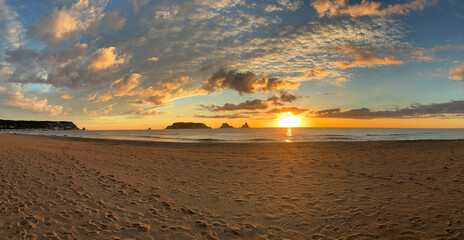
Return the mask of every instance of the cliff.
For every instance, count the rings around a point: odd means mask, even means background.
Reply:
[[[175,122],[177,123],[173,123],[171,126],[167,126],[166,129],[207,129],[211,128],[207,126],[203,123],[184,122],[183,122]]]
[[[20,121],[12,120],[1,120],[0,118],[0,129],[7,129],[11,130],[18,129],[28,129],[32,130],[36,129],[41,130],[79,130],[79,129],[73,122],[65,121],[28,121],[18,120]]]

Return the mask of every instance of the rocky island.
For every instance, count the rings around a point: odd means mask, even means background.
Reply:
[[[220,128],[235,128],[227,123],[223,123]]]
[[[207,126],[203,123],[185,122],[176,122],[171,125],[166,127],[166,129],[209,129],[211,128]]]
[[[0,130],[79,130],[79,129],[73,122],[67,121],[35,121],[13,120],[1,120],[0,118]]]
[[[241,128],[250,128],[248,124],[247,123],[246,121],[245,124],[243,124]]]

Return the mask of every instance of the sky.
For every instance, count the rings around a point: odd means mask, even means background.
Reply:
[[[202,122],[212,127],[219,127],[224,121],[238,128],[246,122],[252,127],[276,127],[278,117],[285,112],[300,116],[303,127],[359,127],[464,128],[464,0],[275,0],[262,1],[232,0],[0,0],[0,119],[27,120],[68,120],[88,129],[130,129],[163,128],[174,122]]]

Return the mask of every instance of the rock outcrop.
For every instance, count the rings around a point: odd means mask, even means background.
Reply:
[[[246,121],[245,124],[243,124],[241,128],[250,128],[248,124],[247,123]]]
[[[227,123],[223,123],[220,128],[235,128]]]
[[[15,130],[79,130],[79,129],[73,122],[67,121],[31,121],[17,120],[19,121],[13,120],[0,120],[0,129]]]
[[[176,122],[171,125],[166,127],[166,129],[208,129],[211,128],[207,126],[203,123],[185,122]]]

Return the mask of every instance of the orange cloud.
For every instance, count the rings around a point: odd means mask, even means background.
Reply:
[[[338,52],[345,53],[350,53],[350,61],[347,62],[343,61],[338,61],[333,64],[342,69],[359,66],[380,65],[386,65],[403,64],[404,62],[400,60],[397,60],[395,56],[382,54],[369,50],[364,50],[350,43],[340,44],[337,48]],[[375,53],[381,55],[380,57],[374,56]]]
[[[449,78],[453,80],[464,80],[464,64],[462,65],[457,65],[456,67],[449,70]]]
[[[101,71],[102,70],[124,63],[125,59],[124,56],[120,56],[119,58],[115,52],[115,47],[109,47],[107,48],[102,48],[96,51],[90,58],[88,62],[87,68],[89,72],[96,73]]]
[[[138,88],[133,90],[128,94],[131,96],[135,96],[146,97],[142,100],[139,99],[136,103],[138,105],[145,103],[149,103],[154,106],[158,106],[162,105],[167,101],[176,98],[183,97],[188,95],[195,94],[195,92],[187,91],[180,87],[190,81],[190,79],[187,75],[182,77],[173,79],[164,79],[149,87],[144,89],[142,88]]]
[[[148,58],[147,61],[151,61],[156,62],[159,60],[159,57],[150,57],[152,58]]]
[[[132,89],[133,89],[139,85],[139,81],[137,80],[142,76],[139,74],[133,73],[135,74],[129,74],[120,79],[114,81],[111,85],[103,94],[99,96],[97,102],[100,101],[107,101],[117,96],[124,96],[129,95]]]
[[[65,93],[59,97],[66,100],[68,100],[75,98],[73,96],[66,93]]]
[[[113,107],[117,104],[115,103],[114,103],[107,106],[101,108],[97,110],[91,111],[89,111],[85,108],[83,108],[83,113],[87,115],[93,116],[100,115],[108,115],[113,109]]]
[[[23,109],[24,110],[29,110],[35,112],[46,113],[51,116],[55,116],[61,113],[63,109],[63,106],[55,105],[49,105],[47,99],[39,100],[36,97],[32,98],[28,98],[24,96],[21,92],[15,92],[17,93],[7,95],[8,99],[8,100],[5,104],[10,107]]]
[[[366,16],[385,16],[398,14],[399,15],[405,15],[413,11],[418,11],[422,10],[427,6],[434,4],[437,1],[419,0],[415,0],[409,3],[393,4],[389,5],[385,8],[381,8],[382,6],[381,2],[376,2],[363,0],[358,4],[349,5],[347,0],[317,0],[310,4],[315,8],[320,18],[321,17],[326,16],[332,17],[338,15],[349,15],[353,17]]]
[[[323,69],[311,69],[307,71],[306,74],[307,77],[312,78],[323,76],[325,76],[329,74],[329,70]]]

